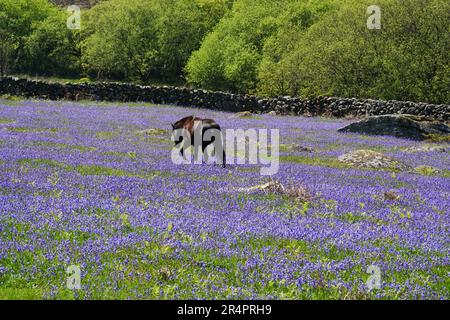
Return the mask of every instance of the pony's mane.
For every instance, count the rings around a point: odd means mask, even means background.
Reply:
[[[181,128],[186,125],[185,124],[194,119],[194,116],[192,115],[187,117],[186,117],[179,120],[172,125],[174,129],[175,128]]]

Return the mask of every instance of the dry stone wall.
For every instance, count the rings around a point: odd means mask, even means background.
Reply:
[[[324,115],[339,117],[392,114],[408,114],[425,116],[442,121],[450,121],[450,105],[439,105],[424,103],[418,103],[406,101],[384,101],[365,99],[329,97],[318,97],[310,99],[305,99],[293,97],[281,97],[266,99],[260,98],[255,96],[168,86],[142,86],[133,84],[104,82],[82,83],[53,83],[24,79],[5,77],[0,79],[0,94],[6,94],[37,98],[57,100],[62,99],[75,100],[89,99],[94,100],[127,102],[135,101],[203,108],[233,112],[252,111],[250,112],[265,113],[274,111],[280,114],[311,115],[309,116]]]

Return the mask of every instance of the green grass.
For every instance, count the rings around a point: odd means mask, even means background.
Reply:
[[[102,152],[102,154],[110,156],[123,157],[127,157],[133,159],[137,159],[138,154],[137,156],[136,152],[131,152],[133,151],[127,152],[121,152],[114,151],[110,152]]]
[[[445,135],[435,134],[430,134],[426,137],[428,138],[424,141],[433,142],[450,142],[450,134]]]
[[[19,165],[24,166],[28,166],[32,168],[37,168],[43,166],[49,167],[52,168],[67,168],[68,166],[63,163],[54,160],[48,159],[40,159],[22,158],[24,159],[20,159],[17,161]]]
[[[66,164],[53,160],[49,159],[29,159],[27,158],[18,160],[19,165],[24,165],[28,166],[32,168],[37,168],[43,166],[51,168],[58,168],[71,171],[76,171],[82,175],[95,175],[118,176],[136,176],[136,174],[123,170],[103,166],[95,165],[86,165],[70,166]]]
[[[446,178],[450,178],[450,170],[448,169],[438,169],[430,166],[422,165],[423,166],[419,166],[414,169],[415,172],[421,175],[430,176],[436,176]]]
[[[36,146],[47,147],[56,148],[69,149],[76,150],[82,152],[86,152],[98,150],[94,147],[83,146],[79,145],[71,145],[63,143],[59,143],[47,141],[34,141],[28,144],[31,146]]]
[[[252,288],[262,296],[273,294],[282,298],[307,298],[312,296],[337,297],[338,293],[326,288],[300,291],[295,287],[286,286],[283,281],[270,281],[262,286],[259,280],[264,276],[255,271],[246,276],[255,280],[252,285],[238,271],[247,260],[246,256],[223,257],[214,250],[196,249],[190,252],[184,251],[177,258],[175,249],[158,241],[137,244],[132,248],[123,248],[114,252],[103,253],[100,258],[103,267],[100,272],[87,265],[81,283],[90,287],[90,299],[125,299],[133,295],[136,290],[143,294],[137,298],[150,299],[172,299],[176,298],[187,299],[192,298],[191,292],[192,288],[198,288],[196,298],[207,298],[213,296],[218,299],[224,299],[229,297],[242,298],[250,294]],[[66,281],[65,266],[57,261],[46,261],[41,252],[34,255],[19,252],[14,259],[8,259],[3,261],[12,271],[0,279],[2,285],[5,299],[36,297],[42,297],[44,292],[48,292],[52,285],[59,288],[52,297],[57,299],[88,298],[85,290],[71,292],[62,285]],[[307,253],[312,249],[309,244],[301,241],[266,239],[249,239],[253,252],[265,247],[286,248],[289,255]],[[49,278],[46,272],[39,273],[32,278],[20,277],[20,270],[22,266],[28,267],[35,266],[40,270],[52,267],[53,275]],[[168,232],[165,236],[189,243],[189,237],[180,233]],[[332,260],[338,251],[332,249],[323,254]],[[213,286],[221,287],[225,285],[228,289],[219,295]],[[126,274],[131,271],[135,272],[135,278],[120,277],[121,274]],[[233,288],[243,287],[242,293],[233,292]],[[132,266],[125,261],[136,261]],[[70,239],[70,236],[64,235],[61,239]],[[77,264],[76,257],[70,264]],[[101,286],[110,283],[105,287]]]
[[[358,222],[365,221],[370,221],[376,224],[386,224],[383,220],[375,218],[369,215],[363,215],[356,213],[348,212],[343,215],[338,217],[337,218],[341,220],[346,221],[353,224]]]
[[[244,211],[247,205],[252,205],[252,203],[258,203],[256,211],[262,214],[282,214],[289,218],[300,216],[305,216],[308,211],[313,204],[314,203],[303,203],[286,195],[281,195],[274,193],[266,193],[262,192],[254,193],[247,193],[243,192],[232,196],[227,196],[231,202],[236,203]]]
[[[442,171],[441,176],[445,178],[450,178],[450,171],[449,169],[445,169],[443,170]]]
[[[156,170],[149,172],[141,173],[137,173],[105,166],[97,165],[82,165],[74,166],[68,165],[64,163],[49,159],[37,159],[25,158],[17,160],[17,163],[21,166],[23,166],[34,169],[42,167],[46,167],[51,169],[55,169],[71,171],[75,171],[82,175],[103,176],[130,177],[145,179],[153,179],[158,176],[161,177],[166,176],[171,174],[169,173]]]
[[[13,76],[23,79],[35,80],[40,81],[44,81],[52,83],[64,83],[68,82],[73,83],[83,83],[90,82],[90,78],[76,78],[58,77],[54,77],[36,76],[32,76],[24,74],[14,74]]]
[[[0,118],[0,124],[5,124],[14,123],[16,120],[11,119],[7,118]]]
[[[118,133],[116,132],[96,132],[95,135],[98,139],[105,140],[113,139],[114,138],[118,136]]]
[[[16,288],[12,287],[2,288],[0,286],[0,300],[42,300],[44,296],[43,290],[42,290],[38,288]]]
[[[415,168],[415,171],[420,174],[423,175],[429,176],[438,174],[438,170],[436,168],[429,166],[423,165]]]
[[[23,133],[36,132],[40,133],[41,132],[48,132],[53,133],[58,132],[58,129],[54,128],[40,128],[22,127],[7,127],[7,130],[11,132]]]
[[[113,252],[106,252],[100,255],[101,270],[88,263],[84,267],[81,281],[82,289],[71,291],[65,287],[67,276],[66,272],[67,264],[59,261],[57,256],[52,260],[47,260],[43,252],[21,251],[2,259],[2,265],[8,267],[9,272],[0,276],[0,299],[39,299],[43,297],[59,299],[125,299],[129,298],[146,299],[193,299],[192,290],[195,289],[196,299],[207,299],[212,297],[216,299],[243,298],[253,293],[262,297],[271,295],[280,299],[367,299],[374,298],[375,292],[360,291],[356,288],[350,291],[338,286],[328,286],[327,281],[336,280],[336,275],[326,269],[308,274],[319,283],[315,288],[304,285],[300,289],[294,284],[287,285],[285,279],[262,281],[265,277],[263,265],[247,270],[245,276],[241,269],[248,259],[246,253],[224,257],[216,251],[201,248],[179,251],[172,247],[167,240],[180,241],[190,245],[192,238],[180,231],[176,232],[169,225],[166,232],[160,233],[152,240],[119,249]],[[255,236],[239,240],[232,246],[247,249],[254,253],[266,252],[266,257],[317,262],[324,264],[357,256],[357,252],[331,245],[294,239]],[[382,273],[382,282],[396,281],[401,283],[410,280],[427,285],[433,289],[442,291],[449,288],[450,282],[447,277],[450,267],[439,267],[432,270],[420,270]],[[44,238],[50,238],[75,244],[72,259],[68,264],[78,265],[80,257],[75,248],[88,240],[96,239],[96,234],[87,232],[55,230],[49,227],[38,230],[17,224],[6,223],[6,229],[14,226],[17,230],[15,237],[27,238],[27,232],[37,232]],[[132,232],[155,234],[150,226],[133,229],[128,221],[128,216],[117,211],[106,211],[101,209],[75,212],[74,214],[86,214],[120,221],[122,227]],[[340,280],[365,282],[369,276],[363,267],[357,266],[340,273]],[[402,250],[398,259],[410,259],[417,255],[424,255],[419,249]],[[408,292],[391,291],[387,296],[393,299],[399,299],[408,296]],[[447,280],[436,284],[430,281],[430,274],[435,274]],[[39,271],[31,275],[22,273],[23,268],[35,268]],[[205,240],[213,235],[205,234],[198,235]],[[227,289],[219,293],[213,286]],[[242,288],[240,294],[232,288]],[[126,276],[129,272],[133,272],[133,277]],[[378,257],[371,262],[376,265]],[[384,242],[376,245],[383,247]],[[300,277],[305,274],[293,274]],[[47,295],[53,290],[52,296]],[[50,288],[57,287],[56,291]]]
[[[82,175],[96,175],[101,176],[99,175],[112,176],[135,176],[135,174],[130,172],[118,169],[107,167],[95,165],[80,165],[73,168]]]
[[[308,165],[316,166],[320,166],[336,168],[351,168],[351,166],[342,162],[341,162],[337,159],[329,157],[312,157],[297,155],[289,155],[285,156],[280,156],[280,161],[298,163]]]
[[[280,161],[298,163],[306,165],[326,167],[342,169],[355,169],[369,171],[381,171],[398,172],[402,171],[398,168],[392,167],[383,167],[377,168],[361,167],[353,166],[349,164],[339,161],[336,157],[315,156],[291,155],[280,155]]]
[[[21,97],[16,96],[8,94],[2,94],[4,95],[0,95],[0,99],[4,100],[13,101],[20,101],[24,99]]]

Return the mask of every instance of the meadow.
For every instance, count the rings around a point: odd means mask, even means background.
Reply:
[[[0,99],[0,299],[392,299],[450,299],[450,232],[450,151],[407,152],[408,148],[421,146],[425,143],[390,137],[337,133],[350,120],[313,117],[257,115],[246,118],[237,118],[228,113],[206,110],[136,103],[111,103]],[[176,165],[171,162],[170,123],[190,114],[213,118],[225,128],[280,128],[280,171],[274,178],[281,183],[303,186],[312,196],[306,201],[259,189],[269,178],[261,176],[258,165],[232,165],[225,169],[212,164]],[[437,169],[409,171],[353,168],[336,160],[339,155],[358,149],[370,149],[393,157],[413,168],[426,165]],[[78,265],[81,271],[81,290],[67,288],[67,267]],[[380,287],[368,290],[369,266],[379,267],[381,278]],[[311,148],[312,152],[296,151],[290,145],[300,145]]]

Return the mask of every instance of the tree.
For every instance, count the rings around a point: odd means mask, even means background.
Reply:
[[[14,37],[14,36],[3,31],[0,31],[0,75],[1,77],[5,76],[8,70],[10,61],[14,51],[17,49],[17,42]]]
[[[2,75],[6,73],[10,67],[16,71],[23,70],[24,54],[24,48],[27,37],[31,34],[34,23],[46,19],[55,8],[45,0],[0,0],[0,67]]]
[[[449,84],[449,40],[446,36],[449,32],[450,4],[443,0],[410,0],[406,1],[394,0],[379,0],[378,5],[381,9],[381,30],[371,30],[367,28],[367,7],[373,3],[369,1],[359,1],[345,0],[338,8],[327,13],[308,29],[300,39],[294,49],[286,50],[279,62],[280,70],[285,70],[288,77],[287,85],[284,89],[285,93],[307,96],[328,95],[351,97],[424,101],[439,103],[448,103],[450,99],[448,90]],[[266,93],[273,94],[273,86],[267,79],[261,78],[260,89]]]
[[[88,73],[92,75],[145,82],[153,81],[174,82],[180,81],[184,66],[192,51],[197,49],[204,36],[218,21],[227,9],[228,1],[196,0],[145,0],[137,2],[126,0],[112,0],[100,4],[92,8],[88,13],[85,22],[86,28],[83,32],[82,53],[83,66]]]
[[[79,75],[81,70],[80,60],[81,54],[78,46],[79,40],[79,31],[67,28],[67,22],[68,14],[64,11],[56,10],[48,17],[42,21],[36,22],[33,26],[33,31],[26,39],[25,46],[26,64],[26,68],[28,72],[47,75],[70,76]]]
[[[241,0],[235,2],[230,13],[224,17],[204,40],[199,50],[194,52],[190,58],[186,67],[187,79],[191,84],[210,89],[217,89],[238,92],[252,92],[256,87],[257,69],[260,62],[264,41],[276,31],[278,26],[277,16],[284,10],[287,0],[279,1],[257,0]]]
[[[298,95],[300,87],[299,80],[301,77],[296,66],[302,58],[295,53],[301,41],[308,29],[322,18],[322,16],[331,11],[339,9],[339,1],[334,1],[315,0],[311,1],[295,1],[289,4],[288,8],[279,17],[279,26],[276,32],[264,42],[263,52],[261,62],[258,68],[258,94],[267,96]]]

